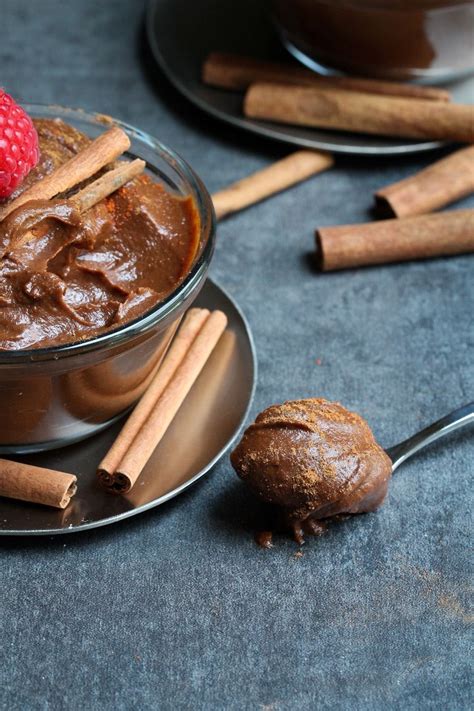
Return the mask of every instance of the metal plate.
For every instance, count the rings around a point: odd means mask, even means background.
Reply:
[[[408,141],[366,135],[269,123],[245,118],[242,113],[242,94],[205,86],[199,78],[202,62],[210,51],[228,51],[268,59],[287,59],[269,19],[268,3],[261,0],[193,0],[149,0],[146,21],[148,39],[156,61],[175,87],[201,109],[224,121],[264,136],[305,147],[328,150],[338,153],[369,155],[399,155],[435,149],[443,144],[437,141]],[[474,77],[445,87],[452,92],[455,101],[462,103],[474,103]]]
[[[57,450],[18,458],[22,461],[77,474],[79,490],[66,511],[58,511],[42,506],[0,498],[0,535],[48,535],[75,532],[115,523],[159,505],[180,493],[206,473],[228,449],[238,434],[246,418],[254,393],[256,378],[256,360],[252,337],[244,317],[235,303],[219,286],[208,280],[194,305],[225,311],[229,321],[229,325],[162,441],[158,446],[132,491],[127,496],[114,496],[103,491],[97,486],[95,472],[97,465],[113,441],[123,423],[123,419],[107,430],[83,442]]]

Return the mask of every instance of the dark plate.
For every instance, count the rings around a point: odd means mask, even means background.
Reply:
[[[102,491],[97,487],[95,469],[116,436],[123,423],[123,419],[107,430],[78,444],[52,451],[20,458],[32,464],[74,473],[78,475],[78,492],[65,512],[0,497],[0,535],[47,535],[74,532],[115,523],[159,505],[180,493],[206,473],[228,449],[238,434],[246,418],[253,396],[256,379],[256,360],[252,337],[245,319],[236,304],[219,286],[208,280],[194,305],[225,311],[229,325],[162,441],[158,446],[132,491],[127,496],[115,496]]]
[[[171,0],[149,0],[146,18],[147,35],[154,56],[158,64],[176,88],[201,109],[224,121],[261,135],[300,146],[351,154],[376,155],[406,154],[438,148],[442,144],[437,141],[411,141],[334,131],[268,123],[245,118],[242,113],[242,94],[205,86],[200,79],[201,65],[208,53],[215,50],[239,53],[266,59],[287,59],[269,19],[268,4],[265,0]],[[449,86],[455,101],[462,103],[472,103],[474,98],[474,79],[470,78]]]

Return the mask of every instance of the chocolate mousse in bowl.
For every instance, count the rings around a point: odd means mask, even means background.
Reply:
[[[214,247],[215,228],[211,197],[192,169],[175,153],[141,131],[104,117],[66,108],[26,105],[39,137],[40,159],[36,166],[10,196],[0,203],[0,451],[6,453],[33,451],[60,446],[86,437],[111,423],[141,396],[155,373],[184,312],[192,304],[205,280]],[[130,148],[86,180],[52,198],[42,195],[43,182],[63,165],[86,150],[92,140],[117,126],[129,136]],[[131,160],[139,158],[146,162],[136,161],[139,173],[103,197],[101,181],[111,180],[111,171],[128,170]],[[40,198],[20,202],[34,186],[38,186]]]
[[[446,81],[472,73],[474,69],[474,2],[470,0],[273,0],[274,17],[283,40],[290,51],[306,64],[356,74],[389,79],[420,79],[433,82]]]

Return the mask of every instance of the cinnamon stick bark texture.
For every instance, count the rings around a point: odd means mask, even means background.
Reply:
[[[376,204],[397,217],[402,217],[431,212],[474,192],[474,146],[469,146],[453,153],[449,156],[435,163],[413,176],[378,190],[375,195]]]
[[[290,124],[328,128],[388,136],[418,139],[432,139],[470,143],[474,141],[474,106],[463,105],[441,102],[434,104],[430,101],[331,89],[318,89],[285,84],[257,83],[248,88],[244,102],[244,112],[247,117]]]
[[[212,52],[203,64],[202,73],[203,82],[212,86],[233,90],[245,90],[252,84],[258,82],[272,82],[305,85],[323,88],[336,88],[384,95],[403,96],[410,98],[420,98],[436,101],[450,101],[450,93],[439,88],[352,77],[331,77],[319,76],[309,69],[279,62],[274,62],[226,53]]]
[[[146,420],[154,406],[173,376],[177,368],[183,360],[190,346],[209,315],[209,310],[194,308],[189,310],[172,343],[156,375],[145,393],[127,420],[114,443],[101,462],[98,469],[98,474],[100,479],[107,482],[116,470],[140,429]]]
[[[262,170],[251,175],[214,194],[212,197],[217,218],[219,219],[264,199],[332,166],[334,161],[331,155],[324,152],[302,150],[294,153]]]
[[[0,212],[0,221],[7,217],[11,212],[30,200],[48,200],[57,195],[65,192],[79,183],[91,177],[107,164],[113,161],[130,147],[130,141],[126,133],[118,127],[113,127],[93,141],[83,150],[43,179],[34,184],[6,206]]]
[[[76,492],[77,488],[77,480],[76,476],[62,472],[47,469],[21,463],[0,459],[0,496],[41,504],[61,509],[65,509]]]
[[[227,317],[221,311],[214,311],[207,319],[188,350],[184,358],[174,373],[170,382],[156,401],[154,406],[128,448],[115,472],[111,473],[99,468],[98,475],[100,483],[111,492],[126,493],[132,488],[154,450],[161,440],[185,398],[201,371],[227,325]]]
[[[111,194],[144,171],[146,164],[144,160],[136,159],[133,161],[124,163],[115,169],[109,171],[74,195],[69,199],[80,212],[85,212],[100,201]]]
[[[421,259],[440,256],[474,252],[474,209],[447,212],[381,221],[365,224],[351,225],[321,228],[316,231],[317,258],[323,271],[327,271],[368,265]]]

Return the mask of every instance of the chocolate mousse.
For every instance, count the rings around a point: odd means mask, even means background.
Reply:
[[[329,67],[368,76],[395,79],[428,78],[449,79],[474,70],[472,35],[472,26],[474,18],[474,2],[468,0],[273,0],[275,16],[284,40],[306,56]]]
[[[318,521],[340,514],[355,514],[373,511],[381,505],[385,497],[392,470],[392,461],[376,441],[368,424],[361,416],[346,409],[342,405],[322,399],[313,398],[286,402],[266,408],[245,432],[241,441],[231,455],[231,462],[239,477],[264,501],[278,506],[283,511],[287,524],[291,526],[297,540],[302,543],[303,530],[318,532]]]
[[[69,202],[69,194],[61,195],[57,199],[29,201],[0,221],[0,349],[5,351],[55,346],[90,338],[116,328],[142,315],[174,290],[189,271],[199,249],[200,226],[198,213],[192,198],[177,197],[146,175],[140,175],[81,214]],[[0,203],[2,209],[26,190],[83,150],[91,142],[88,137],[59,119],[36,119],[34,123],[39,136],[40,159],[38,164],[9,198]]]

